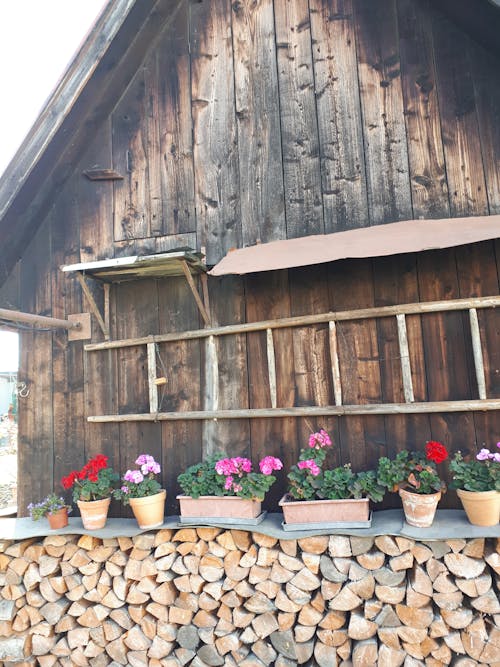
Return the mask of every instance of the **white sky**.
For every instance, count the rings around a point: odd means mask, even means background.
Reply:
[[[105,0],[0,0],[0,88],[2,95],[0,106],[0,174],[4,171],[44,104],[102,7],[106,4]],[[17,370],[17,335],[0,332],[0,371]]]

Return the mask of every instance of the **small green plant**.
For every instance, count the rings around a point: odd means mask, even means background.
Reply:
[[[331,470],[324,471],[322,483],[319,493],[320,497],[326,499],[355,499],[368,498],[374,502],[380,502],[383,498],[385,491],[384,487],[378,483],[375,471],[366,471],[354,473],[351,469],[350,463],[345,465]]]
[[[489,449],[483,448],[475,457],[469,460],[465,460],[460,450],[456,453],[450,463],[450,467],[452,474],[452,480],[451,487],[474,492],[479,492],[495,490],[500,492],[500,454],[496,453],[491,453]],[[500,446],[499,442],[496,446]]]
[[[161,472],[161,467],[152,456],[145,454],[141,454],[134,463],[140,466],[140,470],[128,470],[123,477],[121,487],[113,492],[115,498],[122,501],[125,505],[129,504],[130,499],[148,497],[156,494],[161,491],[161,485],[154,477]]]
[[[27,508],[30,516],[32,520],[37,521],[49,515],[54,514],[62,509],[66,508],[69,513],[72,509],[70,505],[66,504],[64,498],[58,496],[54,493],[51,493],[44,499],[38,503],[30,503]]]
[[[283,468],[280,459],[270,456],[264,457],[259,463],[260,472],[253,472],[251,460],[242,457],[224,458],[219,455],[215,455],[202,462],[189,467],[186,471],[178,476],[178,481],[184,494],[196,499],[202,496],[236,496],[241,498],[258,500],[262,501],[276,479],[271,473],[276,470]]]
[[[445,486],[438,473],[436,463],[440,463],[448,457],[447,449],[440,443],[432,441],[426,443],[425,453],[404,451],[399,452],[393,460],[386,457],[381,457],[378,464],[377,475],[378,482],[390,491],[396,492],[400,486],[411,492],[423,495],[445,490]]]

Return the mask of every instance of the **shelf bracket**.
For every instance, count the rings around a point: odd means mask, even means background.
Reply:
[[[197,289],[187,263],[185,260],[181,260],[181,264],[184,274],[195,300],[206,326],[210,325],[211,317],[210,319],[209,309],[207,312],[208,301],[207,299],[207,304],[204,303]],[[208,290],[204,289],[204,293],[208,296]]]
[[[86,297],[92,312],[96,318],[101,329],[104,335],[105,340],[109,340],[109,321],[107,322],[103,318],[100,311],[88,286],[82,273],[76,270],[75,274],[82,288],[82,290]],[[106,312],[110,309],[106,308]]]

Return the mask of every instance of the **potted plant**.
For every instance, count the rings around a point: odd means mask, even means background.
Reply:
[[[353,472],[349,464],[328,470],[322,471],[328,449],[333,444],[327,432],[322,429],[309,437],[308,445],[310,449],[302,449],[297,464],[292,467],[288,475],[289,487],[287,494],[279,501],[284,513],[284,530],[299,529],[312,524],[330,525],[340,523],[347,527],[361,527],[370,525],[369,501],[380,502],[384,495],[384,487],[378,482],[375,471]]]
[[[44,499],[37,503],[30,503],[27,508],[29,512],[30,516],[34,522],[46,517],[52,530],[62,528],[68,525],[68,514],[72,509],[62,497],[58,497],[55,493],[51,493]]]
[[[105,525],[112,493],[119,477],[108,465],[108,457],[99,453],[78,471],[71,471],[68,476],[62,478],[61,483],[64,489],[72,488],[73,499],[78,505],[84,527],[88,530],[100,529]]]
[[[123,477],[121,487],[114,491],[114,496],[126,505],[129,503],[140,528],[145,529],[155,528],[163,525],[166,491],[155,478],[161,471],[161,467],[151,455],[141,454],[134,463],[141,468],[137,470],[128,470]]]
[[[398,491],[401,498],[406,521],[410,525],[418,527],[428,527],[432,525],[439,500],[446,487],[438,473],[436,464],[443,462],[449,456],[446,448],[440,442],[430,441],[426,443],[425,453],[404,451],[399,452],[393,460],[382,456],[378,463],[377,477],[380,483],[387,487],[391,491]]]
[[[253,472],[251,460],[241,457],[223,458],[218,454],[190,467],[177,478],[184,495],[177,496],[180,504],[181,520],[206,519],[228,519],[256,523],[263,517],[261,510],[261,502],[276,479],[272,473],[282,468],[282,460],[271,456],[264,457],[259,463],[260,472]]]
[[[500,520],[500,452],[492,452],[486,448],[482,448],[478,454],[471,459],[465,459],[459,450],[449,464],[452,474],[452,482],[450,486],[456,489],[470,523],[481,526],[493,526],[498,524]],[[496,447],[500,447],[499,442]]]

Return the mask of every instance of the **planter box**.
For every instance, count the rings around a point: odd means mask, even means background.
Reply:
[[[283,530],[305,530],[312,528],[366,528],[371,526],[371,517],[368,499],[326,500],[295,501],[289,495],[284,495],[278,504],[282,507],[284,517]]]
[[[261,512],[261,502],[232,496],[201,496],[197,499],[187,496],[177,495],[180,506],[180,519],[181,523],[207,523],[207,520],[213,522],[218,523],[251,524],[255,525],[260,523],[266,514]]]

